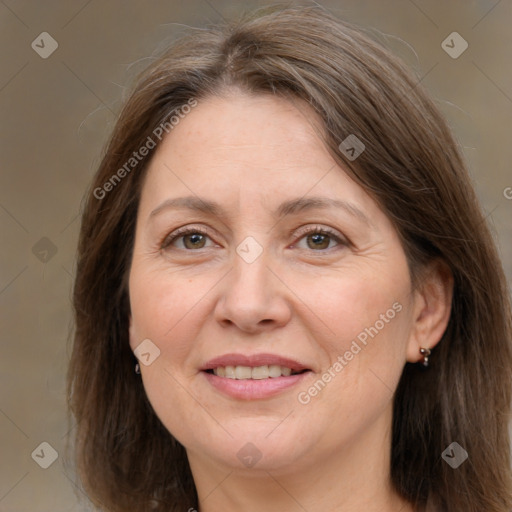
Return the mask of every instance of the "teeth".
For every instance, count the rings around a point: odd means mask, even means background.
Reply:
[[[283,376],[290,376],[291,374],[291,370],[290,368],[282,367],[281,369]]]
[[[264,379],[269,378],[269,367],[265,365],[266,366],[261,366],[252,368],[252,370],[251,375],[252,379]]]
[[[269,368],[269,376],[273,378],[279,377],[282,375],[281,370],[281,366],[277,365],[271,365],[267,368]]]
[[[290,368],[277,365],[264,365],[262,366],[253,367],[243,366],[234,366],[218,367],[213,369],[213,373],[218,376],[223,377],[240,380],[252,379],[259,380],[270,378],[275,378],[283,376],[289,376],[293,373]]]
[[[244,366],[236,366],[235,369],[235,376],[237,380],[250,379],[252,376],[252,371],[250,367]]]
[[[225,369],[225,377],[229,378],[234,379],[236,378],[235,373],[235,367],[233,366],[226,366]]]

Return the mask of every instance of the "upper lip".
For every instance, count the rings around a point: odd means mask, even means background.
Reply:
[[[232,366],[244,366],[253,367],[269,365],[278,365],[289,368],[293,371],[300,371],[310,369],[303,364],[289,358],[273,354],[267,354],[263,353],[259,354],[247,355],[232,353],[219,356],[212,359],[207,362],[200,368],[202,371],[211,370],[219,367]]]

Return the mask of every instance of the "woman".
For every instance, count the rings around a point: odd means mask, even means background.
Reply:
[[[95,503],[109,511],[239,510],[420,511],[510,511],[512,503],[508,429],[512,367],[510,306],[501,266],[456,144],[445,123],[413,75],[399,61],[357,29],[316,8],[295,7],[257,12],[234,24],[195,33],[173,44],[141,77],[120,116],[90,192],[83,215],[75,290],[76,335],[69,375],[70,403],[77,420],[77,461],[87,491]]]

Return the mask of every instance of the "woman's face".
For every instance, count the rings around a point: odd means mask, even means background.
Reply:
[[[394,227],[374,201],[331,159],[310,122],[317,120],[308,105],[269,97],[234,93],[231,97],[203,100],[176,125],[153,156],[142,191],[129,282],[131,308],[130,345],[141,360],[142,379],[150,402],[164,425],[185,447],[191,462],[213,463],[218,467],[292,471],[356,449],[379,450],[388,443],[393,394],[406,361],[420,359],[412,336],[416,309],[406,259]]]

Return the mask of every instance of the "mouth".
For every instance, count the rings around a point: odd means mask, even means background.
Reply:
[[[265,399],[274,396],[292,388],[313,371],[302,363],[286,358],[269,354],[259,354],[248,356],[237,354],[228,354],[211,360],[201,368],[201,372],[205,375],[207,382],[217,390],[230,397],[245,400]]]

